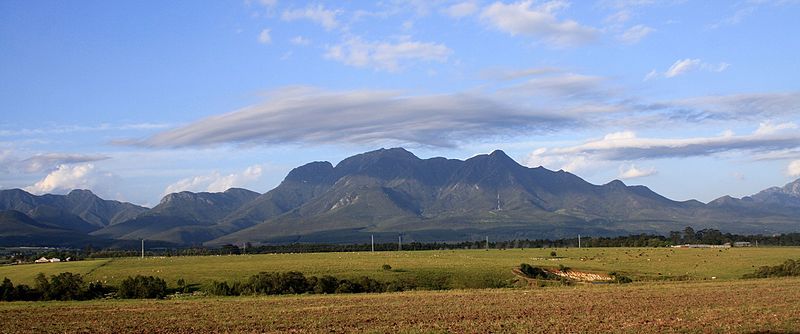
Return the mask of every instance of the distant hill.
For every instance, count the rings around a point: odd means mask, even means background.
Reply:
[[[88,244],[101,245],[107,245],[107,241],[92,237],[80,232],[37,221],[22,212],[14,210],[0,211],[0,245],[7,246],[64,246],[81,247]]]
[[[223,235],[209,226],[216,224],[226,216],[246,203],[253,201],[260,194],[244,189],[232,188],[222,193],[213,193],[203,192],[199,193],[185,192],[175,193],[166,195],[157,206],[129,220],[92,232],[92,235],[117,239],[146,239],[166,241],[182,244],[195,244]]]
[[[372,234],[380,241],[395,240],[400,233],[406,241],[457,241],[490,237],[494,239],[528,239],[568,237],[576,234],[606,236],[634,233],[665,233],[691,225],[696,228],[714,228],[733,233],[775,233],[800,231],[800,180],[740,199],[725,196],[706,204],[693,200],[680,202],[668,199],[643,186],[629,186],[617,180],[601,185],[594,185],[569,172],[521,166],[500,150],[465,160],[439,158],[421,159],[402,148],[375,150],[350,157],[333,166],[330,162],[313,162],[293,169],[277,187],[264,194],[233,188],[221,193],[183,192],[166,195],[156,207],[148,209],[125,203],[103,200],[87,191],[76,190],[66,195],[35,196],[18,189],[0,191],[0,210],[17,210],[6,214],[7,227],[0,241],[34,240],[36,235],[47,241],[55,231],[70,231],[62,235],[74,238],[86,237],[95,240],[113,240],[118,245],[131,245],[135,240],[146,239],[165,245],[217,245],[248,242],[261,243],[316,242],[334,243],[366,242]]]
[[[87,233],[111,225],[129,220],[145,212],[147,208],[127,203],[109,200],[103,200],[88,190],[74,190],[65,195],[56,195],[48,194],[40,196],[33,195],[20,189],[12,189],[8,190],[0,190],[0,210],[15,210],[23,213],[40,222],[46,222],[65,229]]]

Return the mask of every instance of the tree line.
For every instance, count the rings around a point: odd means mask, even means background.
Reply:
[[[742,241],[747,241],[759,246],[800,246],[800,233],[792,233],[776,235],[745,235],[725,233],[715,229],[707,229],[695,230],[691,227],[687,227],[682,231],[672,231],[666,235],[652,234],[634,234],[625,236],[603,237],[583,236],[580,241],[581,247],[665,247],[684,244],[708,244],[717,245]],[[148,249],[145,256],[182,256],[293,253],[345,252],[363,252],[372,250],[373,245],[367,243],[354,244],[299,243],[275,245],[254,245],[247,243],[240,245],[229,244],[218,247],[193,247]],[[50,250],[44,253],[20,253],[8,255],[5,260],[9,262],[15,261],[30,262],[42,256],[63,258],[70,257],[74,260],[89,258],[130,257],[140,256],[140,250],[111,249],[97,250],[88,245],[85,249],[59,250]],[[570,238],[554,239],[527,239],[492,241],[488,243],[489,249],[553,248],[578,247],[578,236]],[[411,242],[402,244],[402,250],[408,251],[427,250],[480,249],[488,247],[484,240],[477,241],[447,242]],[[376,251],[391,251],[398,250],[398,243],[378,243],[373,246]]]
[[[164,298],[169,292],[166,282],[160,278],[152,276],[138,276],[124,278],[118,287],[107,285],[100,282],[86,282],[81,275],[66,272],[48,277],[41,273],[36,276],[32,287],[24,284],[15,285],[7,276],[0,285],[0,301],[37,301],[60,300],[86,300],[104,298],[119,298],[128,299],[151,298]]]

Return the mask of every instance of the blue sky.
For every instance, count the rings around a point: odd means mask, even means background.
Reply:
[[[235,185],[264,193],[277,185],[291,168],[320,159],[335,163],[350,155],[383,147],[404,146],[422,158],[437,156],[463,159],[500,148],[524,165],[568,170],[598,185],[618,178],[629,184],[643,184],[672,199],[709,201],[726,194],[739,197],[800,178],[800,38],[800,1],[660,1],[636,0],[560,1],[357,1],[315,2],[250,0],[246,1],[36,1],[0,1],[0,188],[22,188],[35,193],[64,193],[73,188],[90,188],[101,196],[151,206],[170,191],[220,191]]]

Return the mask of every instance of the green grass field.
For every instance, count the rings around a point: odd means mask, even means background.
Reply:
[[[82,273],[89,280],[98,280],[114,284],[129,276],[140,274],[162,277],[172,286],[180,277],[193,284],[207,284],[214,280],[223,281],[242,280],[261,271],[299,271],[309,276],[328,274],[343,278],[350,278],[364,275],[383,281],[407,278],[439,278],[447,280],[450,288],[469,288],[492,287],[495,283],[513,279],[512,269],[523,262],[538,266],[555,267],[562,265],[578,270],[603,273],[615,271],[629,275],[638,280],[656,280],[673,278],[684,275],[693,280],[715,279],[722,280],[736,279],[760,266],[778,264],[787,259],[800,259],[800,248],[794,247],[759,248],[697,249],[643,248],[600,248],[477,250],[393,252],[322,253],[176,257],[124,258],[41,264],[0,266],[0,278],[8,277],[16,284],[32,284],[34,277],[40,272],[50,275],[62,272]],[[390,264],[394,270],[386,271],[381,269],[383,264]],[[550,258],[550,251],[557,251],[557,258]]]

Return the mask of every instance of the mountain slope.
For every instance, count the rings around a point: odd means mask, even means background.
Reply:
[[[214,238],[223,234],[210,226],[217,224],[220,220],[243,205],[255,199],[260,194],[244,189],[232,188],[220,193],[210,193],[206,192],[194,193],[185,191],[166,195],[156,207],[132,219],[92,232],[93,235],[117,239],[145,239],[166,241],[184,244],[193,244]]]
[[[146,208],[127,203],[101,199],[88,190],[74,190],[66,195],[56,195],[48,194],[40,196],[33,195],[20,189],[11,189],[9,190],[0,190],[0,210],[14,210],[24,213],[37,221],[49,223],[69,230],[73,230],[85,233],[128,220],[146,211]]]
[[[593,185],[571,173],[521,166],[500,150],[461,161],[441,158],[420,159],[402,148],[377,150],[347,158],[332,168],[324,168],[312,190],[304,183],[293,183],[287,178],[282,185],[239,210],[238,215],[251,217],[246,228],[213,240],[210,244],[253,242],[287,242],[292,241],[363,242],[365,234],[412,234],[419,240],[431,240],[426,236],[462,238],[466,235],[490,234],[503,238],[526,237],[560,237],[583,231],[592,234],[617,234],[631,232],[663,232],[680,229],[689,224],[698,225],[695,218],[702,217],[707,226],[729,229],[730,215],[722,214],[697,201],[676,202],[659,195],[644,186],[627,186],[619,180],[603,185]],[[288,206],[278,206],[273,199],[285,193],[290,183],[292,191],[308,194]],[[741,220],[746,231],[754,221]],[[251,214],[259,210],[268,214]]]
[[[82,247],[88,244],[98,245],[107,242],[79,232],[40,222],[19,211],[13,210],[0,211],[0,245],[7,246],[61,246]]]

